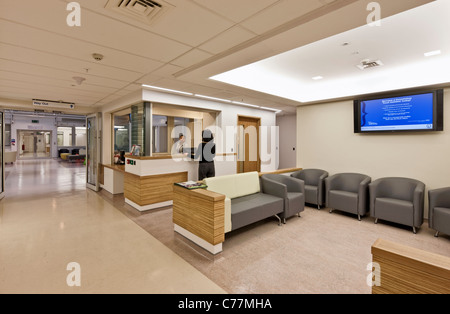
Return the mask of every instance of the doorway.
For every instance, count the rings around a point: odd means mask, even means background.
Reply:
[[[237,150],[238,154],[237,173],[244,173],[257,171],[260,172],[261,168],[260,153],[260,133],[261,119],[259,118],[242,116],[238,116]]]
[[[19,130],[18,132],[19,144],[18,148],[19,152],[19,159],[28,159],[51,158],[51,145],[52,133],[51,131],[39,130],[34,131],[24,130]]]

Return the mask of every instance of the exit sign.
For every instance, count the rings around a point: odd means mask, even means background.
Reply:
[[[35,124],[39,124],[39,120],[32,120],[32,123]]]

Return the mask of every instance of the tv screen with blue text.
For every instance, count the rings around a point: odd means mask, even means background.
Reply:
[[[362,101],[360,106],[361,128],[361,132],[384,131],[419,130],[434,130],[434,93],[421,94],[406,96]]]

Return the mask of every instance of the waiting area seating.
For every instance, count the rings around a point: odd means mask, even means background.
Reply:
[[[281,217],[284,221],[285,224],[287,219],[297,214],[300,218],[300,213],[304,211],[305,201],[305,193],[304,182],[298,179],[279,174],[266,174],[261,177],[263,186],[271,184],[270,180],[279,184],[272,188],[277,191],[277,195],[283,198],[285,203],[284,206],[284,211]]]
[[[59,157],[63,160],[65,161],[72,162],[80,161],[84,161],[86,157],[86,151],[83,149],[71,149],[73,150],[65,149],[60,149],[58,152]]]
[[[330,210],[330,214],[335,210],[343,211],[357,215],[360,222],[362,217],[365,216],[369,208],[369,191],[368,186],[372,179],[368,176],[363,174],[353,173],[343,173],[339,174],[336,174],[325,179],[325,193],[326,205]]]
[[[317,169],[305,169],[291,174],[291,177],[299,179],[304,181],[305,187],[305,199],[306,203],[317,205],[317,208],[320,209],[324,205],[325,201],[325,185],[324,181],[328,176],[328,172],[323,170]]]
[[[403,178],[397,178],[383,178],[376,180],[369,185],[370,199],[370,210],[371,216],[375,218],[375,224],[380,219],[413,227],[413,232],[417,234],[417,228],[421,227],[424,221],[424,202],[425,184],[415,179]]]
[[[258,172],[247,173],[210,178],[206,178],[204,181],[208,187],[207,190],[221,194],[226,196],[225,201],[225,233],[235,230],[270,217],[275,216],[279,219],[281,226],[281,219],[279,215],[283,214],[284,210],[284,198],[280,196],[278,183],[267,180],[261,185]]]
[[[450,235],[450,187],[428,191],[429,201],[429,228],[436,230],[435,236],[438,237],[440,232],[445,234]]]

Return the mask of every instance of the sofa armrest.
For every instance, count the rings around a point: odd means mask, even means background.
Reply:
[[[375,214],[375,200],[378,196],[378,189],[381,182],[380,180],[377,180],[369,184],[369,193],[370,197],[369,200],[370,214],[372,217],[376,217]]]
[[[419,183],[416,188],[414,192],[413,207],[414,205],[414,225],[415,227],[419,227],[423,224],[424,218],[424,198],[425,186],[423,183]]]
[[[265,194],[268,194],[279,197],[284,199],[287,198],[287,186],[281,183],[271,180],[267,178],[261,177],[262,192]]]
[[[325,179],[329,176],[329,172],[325,172],[320,176],[318,186],[318,205],[323,205],[323,204],[325,201]]]
[[[360,183],[358,193],[358,199],[359,197],[358,204],[358,211],[361,213],[366,211],[363,210],[367,210],[369,205],[369,185],[371,181],[371,178],[366,178]]]

